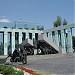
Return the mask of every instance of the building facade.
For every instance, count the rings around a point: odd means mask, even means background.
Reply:
[[[28,39],[35,40],[33,39],[38,40],[38,36],[39,34],[43,34],[49,38],[51,39],[49,40],[51,40],[56,44],[60,47],[58,48],[62,47],[66,52],[67,53],[68,53],[72,52],[73,54],[72,41],[72,28],[75,28],[75,25],[74,24],[70,25],[69,25],[57,27],[52,29],[44,30],[38,30],[35,28],[36,29],[32,29],[18,28],[14,27],[16,28],[14,28],[0,27],[0,55],[8,55],[10,51],[12,54],[15,49],[15,47],[16,49],[21,42],[22,44],[23,39],[24,40]],[[9,25],[11,25],[10,23]]]
[[[59,48],[62,47],[65,51],[67,53],[71,53],[69,52],[73,53],[73,49],[72,40],[72,35],[73,31],[72,33],[72,28],[75,28],[75,24],[70,24],[72,25],[68,25],[56,27],[51,29],[45,30],[43,31],[45,35],[53,41],[53,42],[59,46]]]

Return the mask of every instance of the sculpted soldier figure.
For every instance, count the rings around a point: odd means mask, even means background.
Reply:
[[[13,53],[14,54],[9,54],[7,58],[6,59],[9,57],[11,57],[10,62],[22,62],[23,64],[27,64],[27,57],[26,48],[25,50],[23,45],[20,45],[20,51],[19,49],[15,49]]]

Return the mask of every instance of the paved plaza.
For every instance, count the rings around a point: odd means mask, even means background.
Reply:
[[[28,63],[24,65],[21,63],[17,63],[19,64],[15,63],[12,65],[22,66],[30,69],[42,71],[47,72],[58,75],[74,75],[75,71],[75,54],[53,54],[49,55],[35,55],[26,57],[28,58],[27,61],[28,59]]]
[[[59,75],[57,74],[62,75],[62,74],[65,75],[73,75],[75,71],[75,54],[58,54],[54,55],[43,55],[35,56],[37,55],[32,56],[28,56],[28,64],[24,65],[20,65],[20,66],[24,66],[31,69],[43,71],[48,72],[55,74]]]

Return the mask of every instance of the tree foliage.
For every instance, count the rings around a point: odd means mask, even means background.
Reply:
[[[62,18],[59,16],[57,16],[57,18],[55,22],[53,23],[55,28],[56,27],[63,25],[61,24],[66,25],[69,23],[64,19],[62,23]]]
[[[54,27],[56,27],[61,26],[62,22],[61,21],[61,17],[59,16],[57,16],[57,19],[54,23]]]
[[[54,23],[54,27],[58,27],[58,22],[56,20]]]
[[[67,25],[68,24],[66,20],[64,18],[63,25]]]
[[[59,26],[63,23],[61,22],[62,20],[60,16],[57,16],[57,21]]]

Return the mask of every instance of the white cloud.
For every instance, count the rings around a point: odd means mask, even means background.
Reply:
[[[6,19],[0,19],[0,22],[10,22],[10,20]]]

